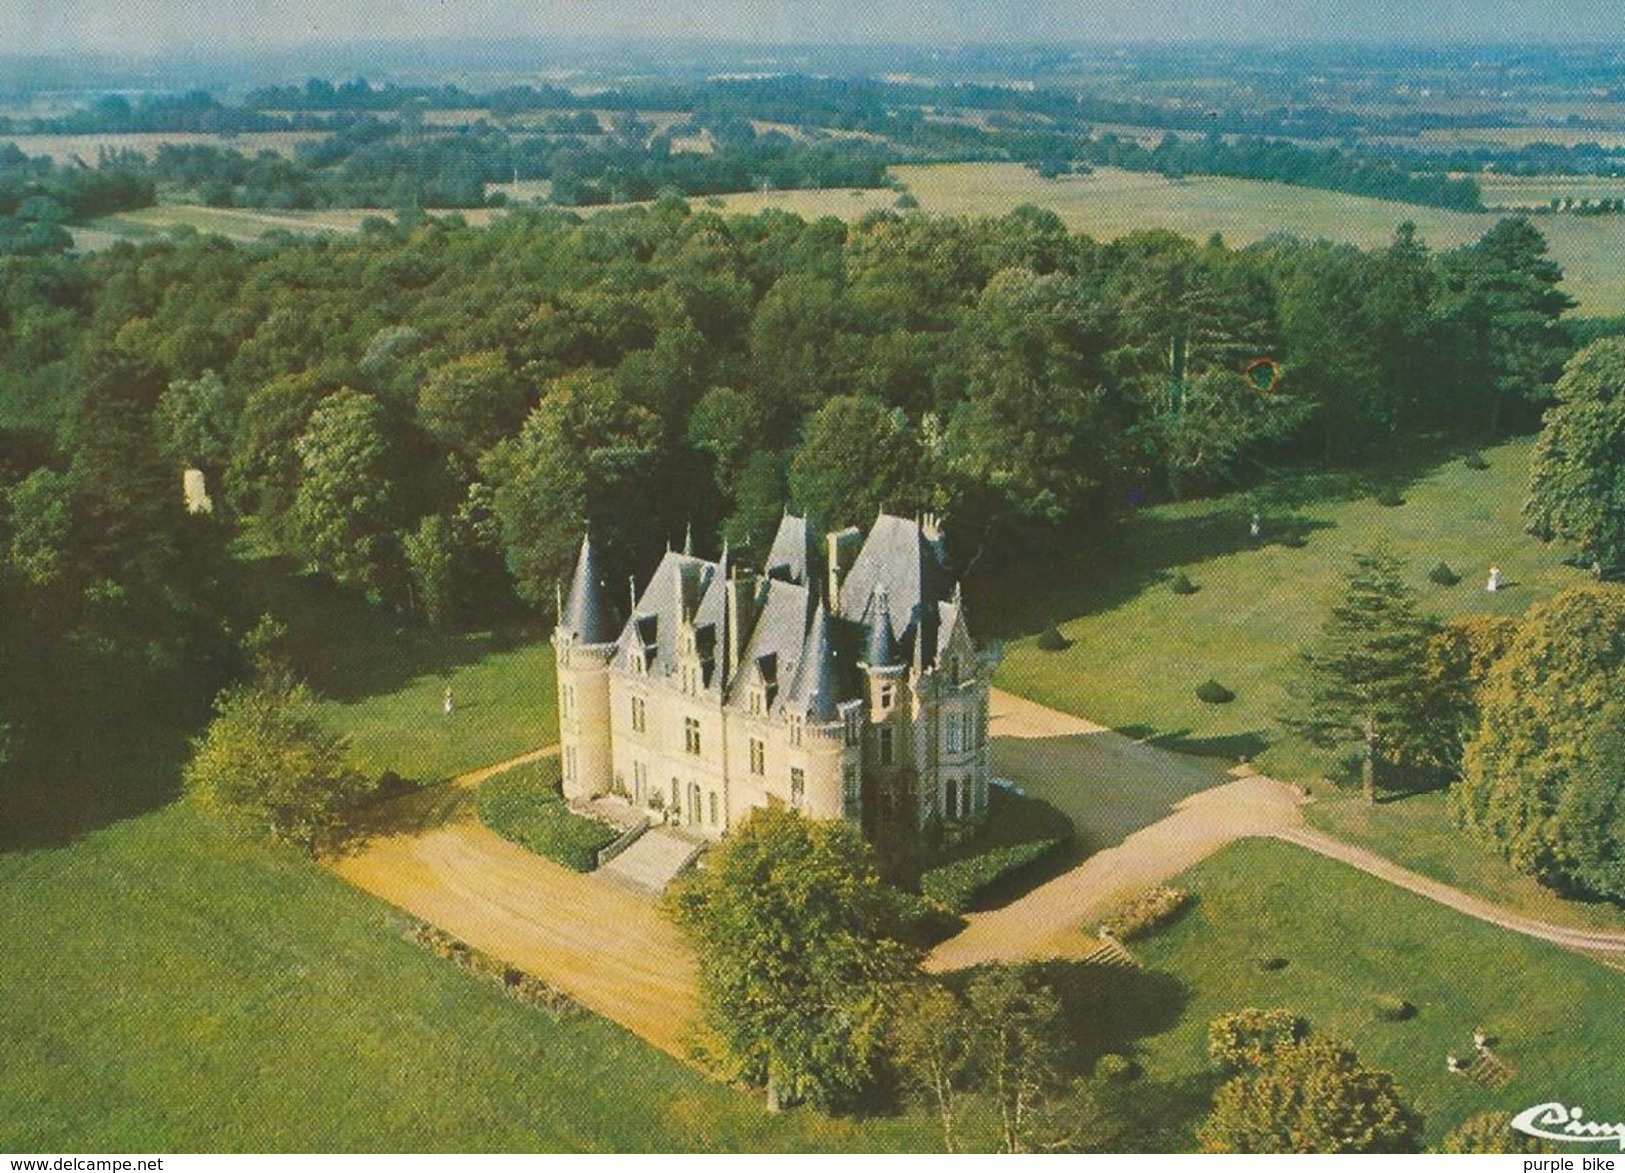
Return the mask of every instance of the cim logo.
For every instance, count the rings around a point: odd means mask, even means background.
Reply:
[[[1579,1107],[1568,1107],[1558,1102],[1550,1102],[1529,1108],[1517,1114],[1511,1121],[1511,1127],[1530,1136],[1552,1141],[1575,1144],[1616,1143],[1621,1151],[1625,1153],[1625,1123],[1607,1123],[1585,1120],[1583,1109]]]

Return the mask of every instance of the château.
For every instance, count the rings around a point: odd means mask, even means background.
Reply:
[[[941,532],[934,519],[879,515],[866,536],[851,527],[816,540],[806,518],[784,516],[760,571],[722,554],[715,562],[669,549],[642,590],[623,593],[633,604],[622,622],[591,536],[584,538],[554,637],[559,689],[563,791],[573,801],[611,793],[704,838],[718,838],[756,809],[777,802],[819,818],[858,823],[870,837],[911,833],[933,843],[960,839],[985,821],[988,804],[987,705],[994,658],[972,640],[958,582],[948,569]]]

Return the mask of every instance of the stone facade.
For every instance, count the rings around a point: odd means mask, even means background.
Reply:
[[[591,539],[585,539],[555,635],[564,791],[573,800],[613,791],[704,837],[717,838],[756,808],[778,801],[817,818],[858,821],[871,836],[902,829],[956,839],[984,821],[987,809],[987,714],[993,658],[978,650],[970,635],[958,586],[946,568],[940,535],[932,522],[881,515],[866,537],[851,528],[815,543],[804,519],[785,516],[762,571],[731,562],[726,550],[717,562],[668,551],[622,623]]]

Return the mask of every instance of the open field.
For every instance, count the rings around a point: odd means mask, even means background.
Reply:
[[[244,133],[230,136],[196,132],[108,133],[76,135],[49,134],[0,136],[0,145],[10,142],[30,157],[47,156],[57,163],[71,162],[75,157],[94,166],[101,151],[135,151],[151,158],[162,145],[208,145],[224,150],[234,150],[251,157],[267,150],[290,157],[300,143],[330,138],[326,131],[277,131]]]
[[[1443,790],[1407,797],[1371,806],[1355,795],[1330,795],[1303,809],[1312,826],[1364,847],[1415,871],[1498,903],[1515,912],[1580,929],[1625,930],[1625,909],[1603,902],[1589,904],[1565,899],[1512,868],[1503,859],[1450,822]]]
[[[1579,175],[1553,176],[1505,176],[1483,177],[1478,180],[1486,205],[1547,211],[1551,198],[1589,200],[1625,198],[1625,179]],[[1543,218],[1535,222],[1543,231],[1558,218]]]
[[[1406,561],[1424,609],[1444,616],[1470,612],[1521,613],[1534,601],[1591,579],[1563,562],[1562,544],[1543,545],[1523,531],[1521,516],[1530,443],[1519,440],[1485,452],[1491,468],[1474,472],[1457,459],[1419,475],[1403,489],[1406,503],[1394,509],[1380,506],[1361,485],[1332,478],[1283,483],[1276,501],[1263,504],[1264,540],[1255,546],[1246,532],[1252,498],[1241,496],[1159,506],[1130,519],[1120,544],[1100,558],[1048,569],[1041,583],[1017,567],[996,580],[968,583],[972,615],[984,615],[980,634],[1014,636],[996,679],[1001,688],[1173,748],[1228,757],[1257,756],[1261,770],[1291,780],[1313,775],[1326,765],[1294,740],[1278,742],[1277,716],[1286,699],[1283,679],[1300,647],[1314,638],[1356,552],[1384,543]],[[1057,622],[1073,646],[1062,652],[1041,652],[1032,638],[1048,622]],[[1229,705],[1207,705],[1197,699],[1193,689],[1211,676],[1237,694]],[[1425,576],[1441,560],[1464,577],[1455,588],[1433,586]],[[1193,596],[1175,595],[1165,584],[1181,570],[1200,588]],[[1482,589],[1488,566],[1500,566],[1507,588],[1492,596]],[[1308,535],[1307,545],[1296,550],[1277,542],[1288,526]]]
[[[1028,203],[1053,210],[1072,230],[1109,240],[1137,230],[1164,228],[1201,240],[1218,231],[1230,245],[1246,244],[1276,233],[1328,238],[1371,248],[1389,241],[1400,222],[1412,221],[1430,247],[1441,251],[1476,239],[1499,219],[1495,214],[1468,214],[1259,181],[1200,176],[1174,181],[1155,174],[1100,168],[1091,175],[1044,179],[1020,164],[975,164],[895,166],[891,173],[915,195],[923,212],[950,215],[998,215]],[[1550,217],[1538,223],[1567,274],[1566,288],[1588,314],[1625,312],[1625,279],[1618,274],[1625,251],[1625,217]],[[843,190],[752,193],[722,197],[729,210],[752,213],[766,207],[782,207],[808,217],[830,215],[850,219],[893,206],[898,193],[887,190]]]
[[[1616,1103],[1625,1079],[1625,1020],[1617,1014],[1625,977],[1586,958],[1486,926],[1351,869],[1284,844],[1253,839],[1227,847],[1175,881],[1196,893],[1196,904],[1177,924],[1133,947],[1150,970],[1176,980],[1173,992],[1150,984],[1144,1000],[1160,998],[1178,1012],[1178,1024],[1140,1041],[1146,1068],[1160,1078],[1209,1071],[1204,1027],[1215,1015],[1248,1006],[1286,1006],[1307,1015],[1317,1032],[1352,1041],[1368,1063],[1395,1072],[1408,1099],[1425,1114],[1431,1142],[1471,1114],[1497,1109],[1514,1111],[1551,1098],[1584,1105]],[[1517,1073],[1502,1089],[1492,1090],[1446,1070],[1446,1053],[1468,1054],[1478,1025],[1498,1040],[1492,1047]],[[1415,1018],[1397,1023],[1378,1019],[1373,999],[1393,995],[1416,1006]],[[1125,1008],[1122,1017],[1155,1020],[1155,1009],[1142,1004]],[[1269,972],[1257,963],[1265,958],[1284,958],[1287,966]]]
[[[365,220],[376,217],[393,221],[396,213],[391,209],[262,210],[212,207],[188,204],[163,204],[93,220],[87,229],[73,228],[78,249],[104,247],[113,239],[139,240],[159,236],[176,227],[186,227],[245,243],[257,241],[267,232],[284,231],[296,234],[327,233],[349,233],[358,231]],[[488,225],[500,209],[453,209],[437,214],[458,215],[474,226]]]
[[[592,1015],[557,1023],[402,939],[406,918],[289,852],[231,841],[181,803],[91,834],[66,849],[0,854],[0,1033],[7,1059],[0,1067],[0,1151],[462,1151],[924,1149],[936,1147],[930,1122],[911,1117],[852,1123],[805,1112],[769,1118],[753,1099],[727,1089]]]

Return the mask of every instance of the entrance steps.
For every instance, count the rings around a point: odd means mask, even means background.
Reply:
[[[687,837],[668,827],[651,827],[624,850],[598,869],[598,874],[646,892],[658,894],[681,872],[691,864],[705,846],[702,841]]]

